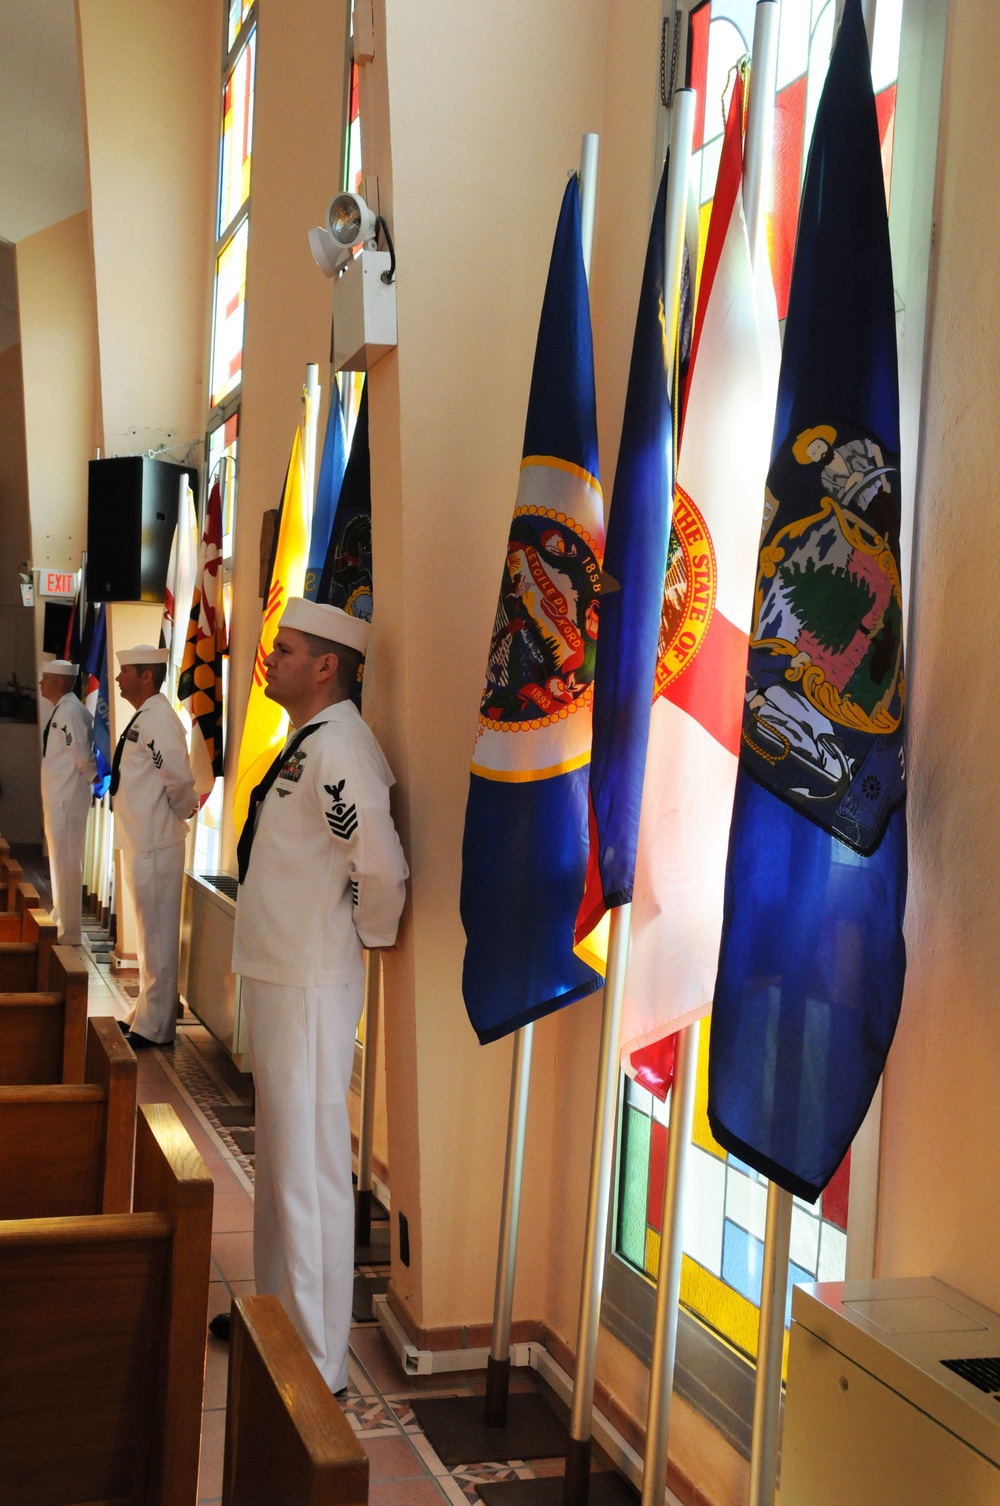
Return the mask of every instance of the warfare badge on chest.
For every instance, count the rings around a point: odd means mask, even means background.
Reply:
[[[899,569],[900,508],[898,462],[871,434],[822,423],[799,433],[776,457],[769,474],[751,634],[741,762],[761,783],[862,854],[876,850],[890,815],[906,794],[901,725],[904,701],[902,602]]]

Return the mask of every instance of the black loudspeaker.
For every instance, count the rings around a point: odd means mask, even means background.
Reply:
[[[89,461],[87,589],[89,598],[95,602],[126,601],[163,602],[171,545],[177,521],[180,478],[186,474],[195,493],[197,513],[198,476],[196,469],[141,456],[128,456]]]

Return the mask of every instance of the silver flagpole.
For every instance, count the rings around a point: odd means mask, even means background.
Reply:
[[[790,1194],[771,1181],[768,1186],[762,1285],[751,1444],[749,1506],[774,1506],[777,1466],[785,1314],[793,1201]]]
[[[500,1428],[506,1425],[509,1387],[510,1342],[525,1140],[534,1026],[530,1024],[515,1032],[511,1084],[491,1347],[488,1361],[484,1419],[486,1427]],[[589,282],[596,208],[596,195],[599,154],[599,135],[589,132],[582,137],[580,164],[581,245],[585,272]]]
[[[748,112],[744,153],[743,198],[751,259],[756,257],[759,237],[766,214],[773,154],[774,103],[780,11],[780,0],[759,0],[756,9]]]
[[[589,1493],[591,1448],[591,1427],[599,1324],[609,1212],[618,1083],[621,1021],[631,919],[631,903],[611,910],[607,973],[605,984],[581,1290],[576,1349],[576,1363],[569,1444],[563,1490],[563,1506],[586,1506]]]
[[[527,1115],[529,1097],[534,1025],[530,1023],[515,1032],[511,1074],[511,1081],[491,1347],[487,1365],[484,1420],[485,1427],[503,1428],[507,1421],[512,1313]]]
[[[683,1216],[688,1146],[692,1130],[700,1027],[697,1022],[677,1033],[667,1164],[664,1191],[647,1417],[642,1506],[662,1506],[667,1480],[669,1436],[676,1351],[683,1244]],[[676,346],[683,265],[690,160],[696,97],[692,89],[676,90],[671,106],[670,165],[666,206],[664,290],[669,351],[673,354]]]
[[[361,1106],[359,1131],[355,1239],[356,1246],[367,1249],[371,1244],[372,1210],[372,1160],[376,1091],[376,1073],[380,1022],[381,952],[369,950],[365,954],[365,992],[361,1074]]]
[[[769,1182],[751,1448],[749,1506],[773,1506],[777,1472],[785,1309],[789,1258],[792,1197],[775,1184]],[[744,202],[751,257],[767,253],[763,233],[773,149],[774,96],[780,7],[776,0],[760,0],[756,12],[743,182]]]

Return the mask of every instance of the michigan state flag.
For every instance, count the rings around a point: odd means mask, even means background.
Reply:
[[[489,652],[468,796],[463,853],[461,912],[467,938],[462,987],[470,1019],[483,1044],[591,993],[601,985],[601,977],[573,953],[574,924],[585,881],[588,849],[587,809],[598,597],[604,538],[602,497],[598,477],[595,387],[588,289],[582,256],[579,186],[575,174],[567,185],[556,232],[538,332],[519,482]]]
[[[901,580],[898,385],[893,286],[883,173],[861,0],[848,0],[816,119],[803,195],[779,381],[776,421],[754,593],[738,778],[727,865],[724,923],[711,1033],[709,1117],[719,1143],[790,1192],[814,1201],[840,1163],[870,1105],[896,1028],[906,967],[902,928],[906,887],[903,631]]]

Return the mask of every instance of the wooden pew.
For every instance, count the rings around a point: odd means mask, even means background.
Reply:
[[[14,897],[14,907],[10,910],[0,912],[0,942],[19,941],[23,940],[26,923],[26,912],[30,910],[41,910],[41,901],[35,886],[29,883],[22,883],[18,888]],[[45,919],[50,918],[44,911]]]
[[[137,1119],[133,1213],[0,1222],[0,1506],[194,1506],[197,1496],[211,1243],[212,1179],[171,1106],[167,1105],[141,1105]]]
[[[26,991],[50,988],[50,962],[56,939],[56,926],[46,914],[39,910],[28,910],[23,917],[22,940],[14,942],[0,942],[0,991]]]
[[[0,853],[0,898],[3,902],[3,908],[6,912],[15,910],[15,900],[17,890],[23,881],[23,871],[20,863],[10,857],[9,847],[5,853]]]
[[[0,1086],[0,1220],[59,1217],[96,1213],[126,1213],[130,1209],[136,1096],[136,1061],[114,1018],[101,1016],[89,1021],[85,1081],[80,1084]]]
[[[232,1306],[222,1506],[364,1506],[368,1498],[369,1459],[276,1296],[237,1298]]]
[[[33,984],[0,992],[0,1085],[84,1083],[87,1049],[88,970],[72,948],[56,947],[52,951],[48,990],[36,991]],[[33,969],[36,965],[36,953],[26,956]],[[6,949],[0,945],[0,957]]]

